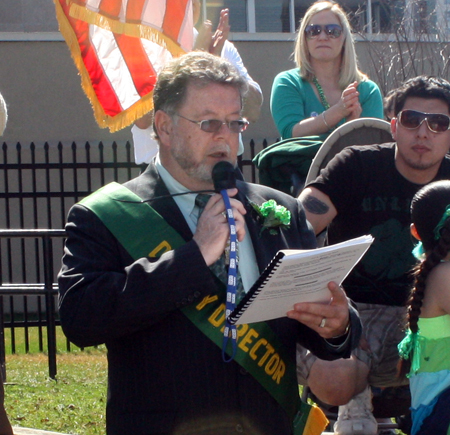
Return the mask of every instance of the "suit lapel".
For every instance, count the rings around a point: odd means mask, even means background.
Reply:
[[[155,199],[149,202],[151,207],[161,215],[172,228],[173,228],[187,241],[191,240],[193,235],[180,210],[172,197],[168,196],[169,192],[159,174],[154,164],[150,163],[146,170],[141,175],[125,184],[125,186],[135,193],[144,200]]]
[[[239,188],[238,198],[244,205],[247,211],[245,218],[246,223],[253,245],[258,264],[259,271],[261,273],[280,249],[286,248],[280,237],[271,235],[268,230],[261,232],[261,226],[257,221],[256,213],[250,203],[249,200],[259,205],[268,200],[267,199],[258,194],[254,188],[249,189],[249,184],[238,182],[238,190]]]

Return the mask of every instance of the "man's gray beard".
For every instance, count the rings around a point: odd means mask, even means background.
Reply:
[[[176,146],[171,148],[171,152],[172,156],[189,177],[199,180],[203,182],[213,183],[212,176],[212,167],[204,163],[196,164],[187,156],[180,146]],[[230,152],[230,147],[226,144],[227,150],[226,149],[228,156]]]

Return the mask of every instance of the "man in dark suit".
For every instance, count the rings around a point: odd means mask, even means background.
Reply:
[[[202,213],[191,191],[213,191],[212,168],[220,161],[236,162],[239,134],[247,126],[241,115],[246,83],[229,63],[208,53],[193,52],[171,62],[161,72],[154,93],[154,128],[160,147],[159,153],[143,174],[122,186],[115,184],[107,186],[73,207],[68,218],[66,247],[59,279],[61,323],[68,338],[80,347],[107,343],[109,364],[108,379],[107,429],[108,435],[181,434],[229,434],[237,432],[270,435],[298,434],[298,391],[295,373],[295,348],[298,341],[324,360],[348,357],[360,338],[360,322],[342,290],[334,283],[328,284],[334,300],[329,304],[304,303],[295,305],[285,318],[238,327],[237,354],[231,362],[221,354],[222,338],[215,341],[215,333],[222,337],[224,286],[211,270],[225,250],[230,231],[224,212],[225,204],[220,194],[212,194]],[[246,292],[279,249],[289,248],[315,248],[315,240],[299,200],[272,189],[239,181],[236,188],[228,189],[239,242],[239,271]],[[290,227],[264,231],[249,201],[259,205],[271,198],[291,212]]]

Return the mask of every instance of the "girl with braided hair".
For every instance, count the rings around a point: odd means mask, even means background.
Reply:
[[[413,422],[412,435],[441,435],[450,434],[450,414],[448,410],[450,405],[450,180],[431,183],[418,191],[411,203],[411,233],[420,241],[413,252],[420,261],[414,271],[415,283],[408,303],[407,330],[406,338],[398,345],[401,358],[401,374],[409,373],[412,401],[411,405]]]

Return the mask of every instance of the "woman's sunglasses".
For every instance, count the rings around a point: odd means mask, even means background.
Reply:
[[[444,114],[426,113],[421,112],[412,110],[404,110],[399,113],[397,117],[400,123],[404,128],[409,129],[416,129],[420,127],[425,119],[429,130],[435,133],[439,133],[447,131],[450,127],[450,117]]]
[[[336,39],[341,35],[343,30],[341,26],[337,24],[329,24],[325,25],[309,24],[305,29],[305,34],[308,39],[313,39],[319,36],[322,31],[324,31],[326,35],[330,38]]]

